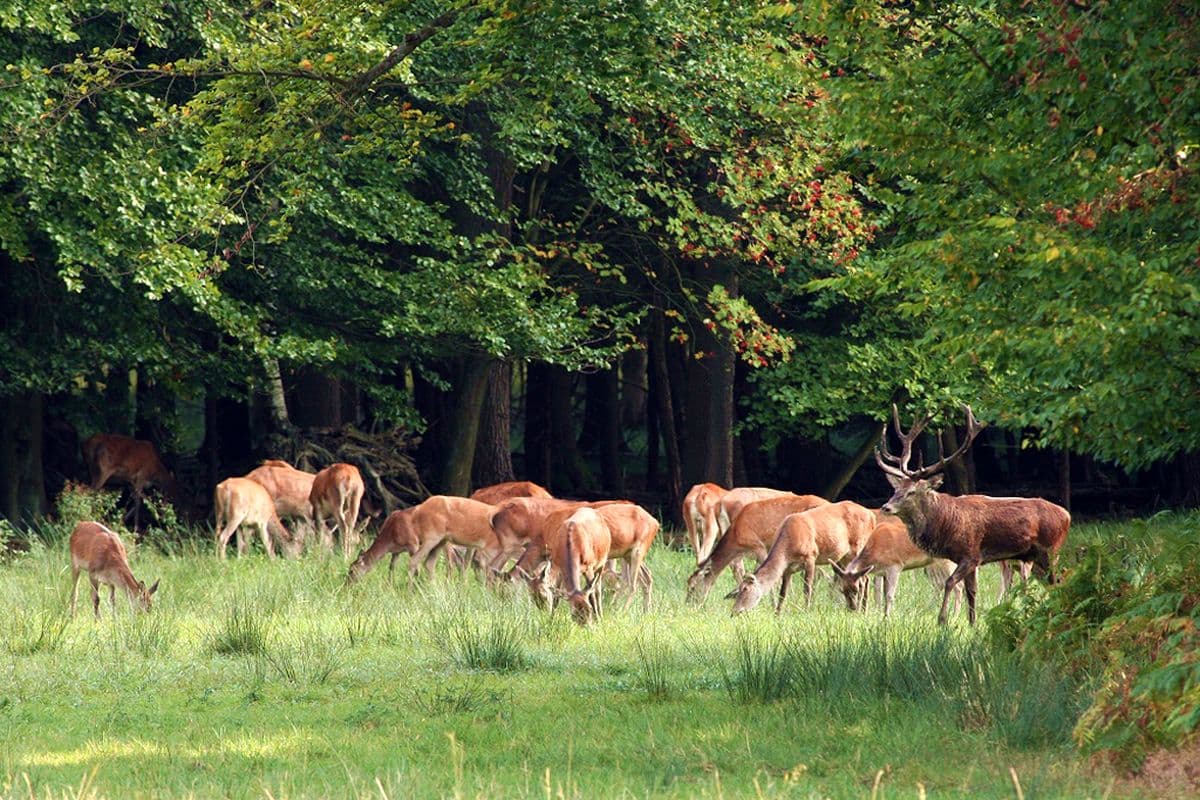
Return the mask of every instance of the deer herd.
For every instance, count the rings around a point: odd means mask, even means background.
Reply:
[[[690,489],[681,509],[697,567],[685,583],[688,601],[702,601],[726,567],[734,571],[733,614],[745,613],[777,587],[776,614],[783,610],[792,575],[803,570],[806,605],[811,605],[818,566],[828,564],[850,610],[866,609],[869,578],[875,577],[876,602],[890,615],[900,572],[921,567],[943,594],[938,623],[947,622],[951,596],[965,593],[970,624],[976,621],[976,568],[999,561],[1004,569],[1002,590],[1009,585],[1012,561],[1054,583],[1054,562],[1068,532],[1071,518],[1066,510],[1043,499],[945,495],[937,491],[945,465],[964,454],[982,428],[967,406],[967,432],[963,444],[948,457],[940,449],[935,464],[912,466],[914,443],[931,419],[921,419],[906,433],[893,406],[893,425],[902,450],[892,455],[884,434],[874,457],[896,491],[880,509],[766,488],[726,488],[707,482]],[[375,538],[352,562],[345,582],[358,582],[386,555],[392,577],[399,556],[407,553],[410,577],[432,576],[440,552],[457,570],[475,569],[487,584],[525,583],[536,605],[551,608],[565,600],[577,622],[587,623],[601,616],[604,583],[619,584],[629,606],[640,591],[644,608],[649,610],[654,580],[645,560],[661,526],[652,514],[629,500],[575,501],[556,498],[539,485],[522,480],[484,487],[470,497],[434,496],[417,505],[390,513]],[[356,466],[340,463],[311,474],[280,460],[268,460],[245,476],[224,479],[214,490],[217,556],[224,560],[229,539],[235,535],[240,556],[256,532],[268,556],[274,559],[276,542],[289,557],[302,552],[305,528],[314,528],[320,547],[329,552],[334,546],[329,520],[349,561],[370,518],[359,519],[365,485]],[[111,604],[119,585],[139,607],[149,610],[158,582],[148,588],[133,577],[121,538],[97,522],[80,522],[70,539],[73,615],[79,572],[88,572],[95,614],[100,615],[99,584],[109,584]],[[149,484],[174,492],[174,481],[149,443],[100,433],[82,445],[95,489],[114,477],[131,485],[136,503]],[[745,558],[758,562],[752,574],[744,571]]]

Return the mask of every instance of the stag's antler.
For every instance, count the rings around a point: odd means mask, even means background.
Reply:
[[[890,453],[887,448],[887,437],[885,431],[875,452],[875,458],[881,469],[885,472],[899,478],[916,479],[927,478],[942,471],[948,463],[962,456],[970,446],[977,435],[987,424],[977,422],[969,405],[964,405],[967,419],[967,434],[963,444],[948,457],[945,456],[940,437],[938,437],[939,458],[937,462],[928,466],[919,465],[915,470],[909,466],[912,456],[913,443],[931,420],[931,416],[926,416],[915,422],[909,432],[905,433],[901,427],[897,405],[893,403],[893,422],[896,433],[902,445],[901,455],[897,456]]]

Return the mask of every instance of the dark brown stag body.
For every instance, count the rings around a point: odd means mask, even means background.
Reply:
[[[957,566],[947,581],[938,623],[946,623],[949,597],[958,583],[962,582],[966,591],[970,624],[975,624],[976,570],[981,564],[1012,559],[1032,563],[1036,571],[1051,583],[1055,583],[1054,560],[1069,530],[1071,515],[1062,507],[1038,498],[997,498],[980,495],[950,496],[935,491],[942,481],[940,473],[948,462],[962,455],[982,428],[967,406],[967,435],[964,444],[948,458],[941,454],[937,463],[927,467],[910,467],[914,442],[930,419],[918,421],[907,434],[901,429],[898,410],[893,405],[893,420],[903,448],[899,457],[887,452],[885,438],[876,452],[876,460],[896,491],[881,510],[903,519],[914,543],[930,554],[955,561]]]

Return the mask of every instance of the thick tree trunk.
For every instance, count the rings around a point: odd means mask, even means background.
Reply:
[[[502,482],[514,480],[510,439],[510,423],[512,368],[511,362],[492,360],[488,367],[487,387],[481,412],[480,429],[476,445],[472,477],[473,483],[476,488]]]
[[[550,403],[551,365],[538,362],[529,364],[526,371],[525,418],[525,475],[530,480],[547,487],[551,486],[552,463],[551,410]]]
[[[287,383],[287,416],[293,424],[301,428],[340,427],[345,420],[343,412],[343,389],[341,380],[305,367],[297,371]]]
[[[1063,507],[1069,511],[1071,507],[1071,477],[1070,454],[1067,450],[1059,453],[1058,466],[1059,502]]]
[[[850,459],[834,477],[822,492],[820,496],[834,502],[849,483],[865,461],[870,457],[876,445],[886,430],[886,422],[870,432]]]
[[[573,416],[574,376],[561,367],[553,366],[550,372],[550,397],[552,457],[552,482],[569,492],[592,489],[591,474],[578,448]]]
[[[974,486],[971,478],[971,474],[965,462],[966,453],[963,458],[949,461],[945,469],[946,474],[950,481],[950,493],[957,495],[970,494],[974,492]],[[941,444],[943,452],[947,454],[955,452],[959,446],[959,439],[955,427],[949,427],[941,432]]]
[[[18,523],[45,512],[47,508],[43,472],[43,446],[44,396],[36,392],[24,392],[0,399],[0,505],[0,515],[14,523]]]
[[[733,486],[733,436],[734,414],[734,388],[736,353],[727,336],[722,335],[714,339],[713,356],[704,362],[709,375],[707,444],[703,479],[724,486]],[[721,271],[725,287],[731,297],[737,297],[737,275],[731,268]]]
[[[626,352],[621,358],[621,420],[624,427],[629,429],[636,428],[643,424],[647,415],[648,393],[647,377],[648,355],[646,349],[638,348]]]
[[[621,434],[619,388],[619,376],[616,366],[611,368],[594,372],[586,376],[584,416],[579,442],[581,451],[596,454],[600,465],[602,489],[615,494],[622,492],[622,480],[620,464]]]
[[[665,492],[666,496],[666,511],[677,525],[681,523],[682,481],[682,466],[677,435],[676,421],[668,363],[665,321],[661,310],[661,302],[656,302],[656,307],[651,313],[651,328],[648,340],[650,394],[654,403],[652,412],[657,421],[657,429],[660,434],[666,458]]]
[[[469,494],[474,455],[480,427],[481,415],[488,384],[490,362],[486,357],[472,356],[464,359],[459,379],[455,387],[454,403],[449,420],[446,455],[440,475],[439,490],[445,494],[464,496]]]

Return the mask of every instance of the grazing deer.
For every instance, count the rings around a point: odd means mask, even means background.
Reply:
[[[292,536],[282,524],[276,512],[276,504],[267,490],[259,483],[248,478],[235,477],[224,480],[214,488],[214,506],[216,521],[216,544],[218,559],[225,560],[228,541],[236,531],[238,557],[244,555],[250,538],[242,533],[242,525],[258,530],[269,558],[276,558],[272,539],[277,537],[287,554],[294,557],[299,554],[302,541]]]
[[[642,586],[644,611],[649,611],[654,579],[644,561],[660,527],[658,520],[644,508],[632,503],[607,503],[594,508],[608,526],[610,533],[609,560],[624,560],[623,580],[628,591],[626,607],[631,603],[638,585]]]
[[[326,526],[326,520],[332,516],[342,544],[344,557],[349,559],[358,540],[357,522],[365,488],[361,475],[357,467],[344,463],[336,463],[318,472],[314,478],[309,497],[312,517],[317,527],[318,537],[327,551],[333,548],[332,538]]]
[[[498,576],[511,581],[519,576],[526,578],[549,554],[545,544],[545,533],[546,523],[550,516],[565,510],[574,510],[584,507],[598,508],[610,504],[631,504],[625,500],[579,501],[550,498],[513,498],[498,504],[491,518],[492,527],[499,541],[505,558],[492,562],[493,570],[499,570],[510,556],[517,556],[517,566]]]
[[[394,512],[389,516],[375,541],[355,560],[347,580],[353,582],[362,576],[383,556],[392,555],[391,570],[400,553],[410,553],[409,572],[413,577],[423,565],[428,574],[432,574],[437,555],[449,543],[482,553],[486,559],[493,559],[501,547],[491,527],[490,519],[496,508],[488,504],[462,497],[434,495],[415,507]]]
[[[309,499],[316,474],[300,470],[285,461],[279,460],[264,460],[261,465],[243,476],[262,485],[273,499],[277,515],[281,518],[298,519],[308,524],[312,524],[311,507]]]
[[[1037,498],[999,498],[980,495],[950,496],[936,491],[942,480],[940,473],[949,461],[962,456],[984,426],[976,421],[970,408],[966,406],[967,432],[964,443],[947,458],[939,445],[939,461],[927,467],[910,468],[913,443],[929,421],[928,417],[916,422],[908,433],[904,433],[900,425],[898,409],[893,404],[893,422],[903,448],[899,457],[887,451],[886,431],[874,456],[896,492],[881,510],[903,519],[913,541],[927,553],[956,562],[957,567],[947,580],[938,622],[945,625],[949,598],[955,586],[962,582],[966,589],[969,623],[975,625],[976,570],[980,565],[996,561],[1013,560],[1033,563],[1033,569],[1055,584],[1054,562],[1070,527],[1070,514],[1059,505]]]
[[[843,568],[836,562],[831,562],[830,566],[838,577],[848,608],[852,611],[858,610],[860,603],[865,607],[865,593],[861,591],[862,580],[873,572],[877,578],[882,575],[883,589],[884,617],[889,616],[894,603],[894,597],[900,572],[925,566],[928,576],[942,575],[938,589],[956,566],[951,561],[936,558],[918,547],[909,537],[906,526],[899,518],[877,513],[877,522],[861,552]]]
[[[412,517],[417,507],[393,511],[385,520],[372,544],[360,554],[351,567],[347,579],[347,583],[354,583],[373,567],[376,562],[385,556],[391,555],[389,565],[389,580],[394,582],[394,573],[396,562],[401,554],[406,553],[412,558],[420,548],[421,541],[412,523]]]
[[[777,582],[780,587],[776,613],[782,610],[793,573],[804,567],[806,604],[811,607],[817,565],[825,563],[846,563],[859,554],[877,523],[874,512],[850,501],[821,505],[804,512],[790,514],[782,522],[769,553],[753,574],[745,577],[737,588],[728,595],[726,599],[736,599],[732,613],[739,614],[753,608]]]
[[[136,580],[129,568],[126,550],[123,543],[117,534],[98,522],[84,521],[77,524],[70,538],[69,545],[72,570],[72,586],[70,604],[70,615],[75,617],[79,573],[87,570],[91,586],[92,601],[96,619],[100,618],[99,584],[108,584],[110,589],[110,605],[115,616],[115,590],[118,585],[125,589],[130,599],[147,612],[151,610],[152,598],[159,586],[158,579],[149,588],[142,582]]]
[[[729,529],[723,535],[710,555],[687,580],[687,597],[689,601],[699,601],[704,599],[723,570],[731,564],[739,563],[744,556],[752,556],[760,563],[765,560],[781,524],[788,515],[805,511],[829,503],[823,498],[811,495],[786,495],[750,503],[740,510]]]
[[[470,499],[475,500],[493,505],[497,505],[506,500],[514,498],[551,498],[552,496],[549,491],[537,484],[529,481],[510,481],[496,484],[478,489],[470,495]]]
[[[582,626],[602,616],[602,577],[611,549],[611,533],[599,509],[581,508],[570,513],[552,537],[549,560],[531,583],[531,590],[537,593],[545,593],[551,577],[556,575],[561,587],[555,590],[555,594],[565,598],[571,605],[573,618]]]
[[[138,527],[140,509],[146,488],[150,486],[157,486],[173,504],[178,498],[178,487],[174,477],[164,464],[152,443],[117,434],[99,433],[88,438],[81,445],[82,456],[89,471],[92,489],[98,490],[111,480],[130,486],[132,494],[134,529]]]
[[[721,498],[729,491],[715,483],[701,483],[693,486],[684,499],[682,510],[689,542],[695,555],[698,567],[709,556],[721,532],[719,519]]]
[[[758,501],[783,497],[797,497],[793,492],[762,487],[742,487],[733,489],[723,495],[719,502],[718,522],[720,534],[724,535],[730,528],[745,507]]]

